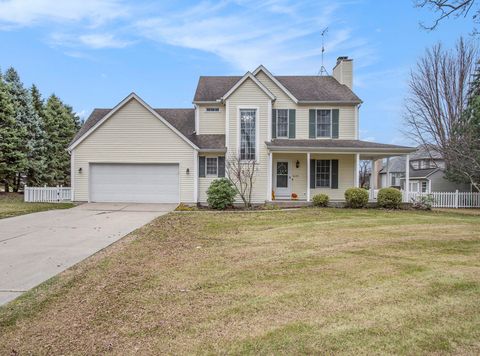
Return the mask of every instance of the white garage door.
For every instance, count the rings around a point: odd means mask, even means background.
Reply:
[[[90,164],[90,201],[95,202],[126,202],[149,203],[179,203],[179,169],[177,164],[108,164]]]

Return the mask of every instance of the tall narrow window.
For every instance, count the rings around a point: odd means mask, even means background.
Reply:
[[[330,137],[332,136],[331,131],[331,123],[332,119],[331,110],[317,110],[316,115],[316,133],[317,137]]]
[[[330,187],[331,167],[331,161],[329,160],[316,160],[316,187]]]
[[[206,160],[206,175],[209,176],[217,176],[218,172],[218,161],[217,157],[207,157]]]
[[[288,128],[289,124],[288,117],[288,109],[278,109],[277,112],[277,138],[288,138]]]
[[[240,109],[240,160],[252,160],[256,159],[256,109]]]

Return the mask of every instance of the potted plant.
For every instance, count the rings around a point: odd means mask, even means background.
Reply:
[[[297,200],[298,199],[298,195],[296,193],[292,193],[291,195],[291,199],[293,200]]]

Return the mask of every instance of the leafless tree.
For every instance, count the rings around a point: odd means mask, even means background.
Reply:
[[[253,186],[255,178],[255,174],[257,169],[257,164],[256,160],[241,160],[239,155],[231,154],[226,160],[226,173],[228,178],[233,185],[237,193],[243,201],[244,205],[247,209],[251,207],[251,202]]]
[[[475,65],[478,52],[474,44],[470,42],[466,42],[460,37],[454,50],[445,50],[442,45],[438,44],[427,50],[425,56],[418,61],[416,68],[410,75],[409,84],[409,94],[406,101],[406,107],[405,120],[407,128],[407,134],[419,144],[434,144],[446,161],[447,166],[455,163],[451,153],[456,149],[456,145],[461,141],[456,133],[463,114],[468,104],[468,96],[469,84]]]
[[[451,16],[458,17],[466,17],[473,12],[473,21],[477,23],[480,22],[480,11],[477,0],[417,0],[414,2],[416,7],[423,8],[430,8],[437,16],[430,25],[420,24],[424,29],[433,30],[438,26],[441,21]]]
[[[366,160],[360,160],[359,168],[360,168],[359,176],[360,180],[359,184],[361,188],[368,188],[370,184],[369,185],[370,181],[371,167],[370,161]]]

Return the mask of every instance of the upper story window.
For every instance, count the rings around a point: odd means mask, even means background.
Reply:
[[[411,166],[412,164],[412,168],[417,169],[425,169],[436,168],[436,165],[434,161],[430,159],[421,159],[423,160],[418,160],[412,161]]]
[[[289,125],[289,120],[288,116],[289,110],[287,109],[278,109],[277,112],[277,138],[288,138],[289,136],[289,131],[288,133]]]
[[[218,161],[217,157],[206,157],[206,175],[209,176],[217,176],[218,172]]]
[[[206,110],[206,112],[219,112],[220,110],[220,108],[216,107],[207,107]]]
[[[330,110],[320,109],[321,110],[316,110],[316,137],[331,137],[332,135],[332,111]]]
[[[252,160],[256,159],[256,109],[240,109],[240,160]]]

